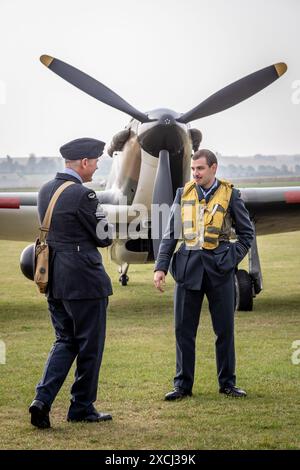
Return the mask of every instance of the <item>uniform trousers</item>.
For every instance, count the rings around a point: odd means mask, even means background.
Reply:
[[[99,299],[71,300],[58,300],[48,297],[48,305],[52,323],[55,331],[56,339],[50,352],[45,367],[43,376],[36,388],[36,395],[35,399],[43,401],[50,408],[68,373],[75,359],[76,363],[75,380],[71,389],[71,402],[68,417],[76,419],[93,411],[93,402],[97,399],[98,378],[104,347],[106,328],[106,310],[108,302],[108,297]]]
[[[220,388],[227,386],[234,386],[236,381],[235,370],[234,323],[235,298],[234,279],[234,273],[225,279],[227,280],[217,287],[213,287],[207,274],[204,270],[203,280],[200,290],[195,290],[185,289],[183,284],[176,284],[174,296],[175,318],[176,354],[176,375],[174,378],[174,386],[191,391],[194,383],[195,361],[195,345],[201,310],[204,294],[208,299],[213,328],[216,336],[215,348],[216,352],[216,360],[218,379]]]

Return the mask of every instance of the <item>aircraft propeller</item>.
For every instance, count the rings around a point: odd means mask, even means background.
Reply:
[[[241,102],[257,93],[269,85],[286,72],[288,66],[284,63],[279,63],[266,67],[232,83],[215,93],[191,110],[183,114],[178,120],[179,122],[186,123],[223,111]]]
[[[165,204],[171,207],[173,200],[173,187],[170,169],[169,152],[166,150],[161,150],[159,154],[158,167],[155,180],[153,194],[153,198],[152,202],[153,206],[152,212],[151,223],[152,238],[154,257],[156,260],[160,243],[160,242],[164,233],[166,224],[160,224],[158,210],[160,205]]]
[[[146,114],[139,111],[128,103],[118,95],[100,82],[76,68],[60,60],[47,55],[42,55],[39,60],[51,70],[62,78],[86,93],[100,101],[129,115],[143,123],[151,121]]]
[[[282,62],[264,68],[238,80],[220,90],[209,97],[191,110],[183,114],[175,120],[179,122],[186,123],[220,112],[233,106],[254,95],[273,82],[286,72],[288,66]],[[76,68],[60,60],[48,55],[43,55],[39,58],[43,64],[59,76],[96,99],[133,117],[142,123],[154,121],[145,114],[135,108],[118,95],[103,84]]]

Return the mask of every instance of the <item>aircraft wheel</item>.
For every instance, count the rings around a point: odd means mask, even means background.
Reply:
[[[238,270],[235,277],[236,303],[236,310],[241,311],[253,311],[253,284],[252,279],[249,273],[245,270]]]
[[[128,283],[129,277],[125,274],[124,274],[120,276],[119,281],[120,282],[122,286],[126,286]]]

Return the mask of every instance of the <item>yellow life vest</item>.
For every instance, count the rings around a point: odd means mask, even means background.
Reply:
[[[193,181],[188,182],[184,187],[181,199],[181,214],[183,230],[183,235],[186,246],[191,249],[215,249],[219,244],[219,238],[230,200],[232,192],[233,184],[224,180],[219,180],[220,184],[208,203],[203,199],[199,201],[199,197],[196,187],[196,183]]]

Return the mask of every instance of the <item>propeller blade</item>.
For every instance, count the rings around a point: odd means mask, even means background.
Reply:
[[[269,85],[286,72],[288,66],[284,63],[278,63],[262,69],[234,82],[215,93],[191,110],[183,114],[177,121],[187,123],[200,118],[214,114],[229,108],[239,103],[257,93]]]
[[[140,112],[107,87],[98,81],[83,72],[68,64],[60,60],[47,55],[42,55],[39,60],[47,67],[62,78],[86,93],[100,101],[129,115],[142,123],[151,121],[146,114]]]
[[[165,231],[167,224],[167,218],[162,215],[162,223],[160,223],[159,208],[162,204],[166,204],[171,207],[173,200],[173,188],[171,174],[170,170],[169,153],[167,150],[161,150],[159,153],[158,167],[154,187],[152,204],[151,225],[153,248],[155,260],[157,257],[160,243]]]

